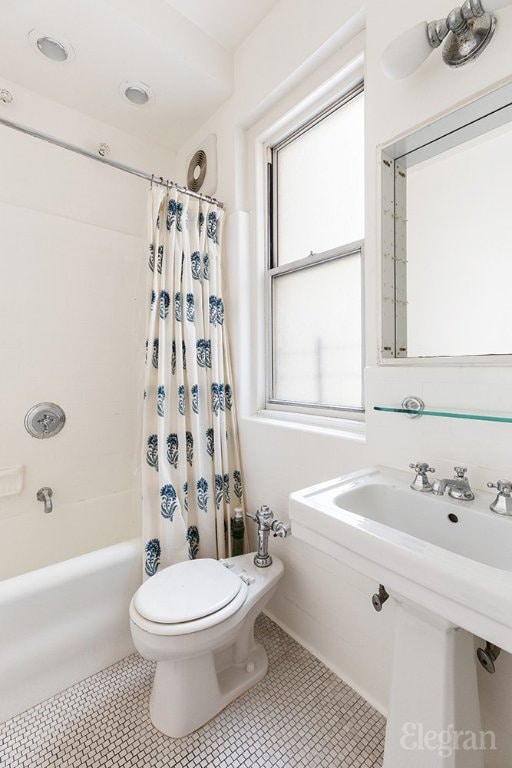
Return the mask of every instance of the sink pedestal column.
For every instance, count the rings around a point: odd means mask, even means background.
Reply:
[[[477,672],[473,636],[441,618],[413,605],[399,602],[397,606],[393,664],[383,768],[484,768],[484,749],[489,747],[488,739],[482,746],[480,710],[477,686]]]

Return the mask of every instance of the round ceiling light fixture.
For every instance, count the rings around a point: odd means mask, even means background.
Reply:
[[[129,102],[137,106],[141,106],[147,104],[150,99],[150,91],[149,86],[141,82],[132,82],[128,83],[123,83],[121,87],[121,92]]]
[[[37,39],[36,44],[40,52],[48,58],[54,61],[64,61],[68,59],[68,53],[64,45],[53,38],[46,36]]]
[[[28,37],[31,44],[42,54],[51,61],[60,62],[64,62],[74,57],[74,51],[71,45],[66,41],[61,39],[59,40],[50,35],[44,34],[40,31],[35,29],[29,33]]]

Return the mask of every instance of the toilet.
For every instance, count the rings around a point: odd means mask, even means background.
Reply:
[[[283,572],[282,562],[275,556],[271,565],[265,568],[255,566],[253,553],[218,561],[213,559],[200,559],[178,563],[162,570],[143,584],[132,598],[129,611],[132,637],[136,648],[143,657],[157,662],[150,702],[150,715],[154,726],[166,735],[176,738],[182,737],[199,728],[234,700],[259,682],[267,673],[268,661],[264,647],[254,639],[254,622],[271,597]]]

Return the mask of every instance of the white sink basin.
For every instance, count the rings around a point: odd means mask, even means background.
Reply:
[[[374,580],[376,593],[378,584],[383,585],[395,603],[395,636],[384,762],[385,768],[484,768],[483,752],[452,753],[448,758],[429,751],[408,751],[403,744],[404,727],[420,723],[424,732],[444,733],[451,730],[478,734],[481,730],[474,641],[476,635],[512,653],[512,518],[500,516],[488,510],[493,494],[476,492],[474,502],[458,501],[412,490],[409,486],[415,475],[380,467],[374,467],[291,494],[290,513],[294,535]]]
[[[477,491],[471,503],[414,491],[408,487],[414,474],[381,467],[374,467],[291,494],[290,513],[295,535],[326,551],[393,590],[464,628],[512,652],[512,518],[500,516],[488,509],[494,495]]]
[[[501,516],[489,511],[489,504],[496,496],[482,493],[472,502],[461,502],[427,493],[413,492],[409,487],[403,488],[389,478],[390,484],[379,482],[363,482],[355,488],[344,490],[333,500],[337,507],[370,519],[375,522],[395,529],[411,536],[481,563],[507,571],[512,571],[512,518]],[[417,497],[411,499],[411,493],[417,493]]]

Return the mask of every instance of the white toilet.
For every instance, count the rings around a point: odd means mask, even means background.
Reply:
[[[256,618],[271,597],[283,572],[282,562],[275,557],[270,567],[260,568],[254,565],[254,553],[223,560],[201,559],[175,564],[161,571],[144,583],[135,594],[130,605],[130,624],[134,644],[143,657],[157,662],[150,703],[150,716],[155,727],[170,737],[182,737],[199,728],[231,702],[265,677],[268,666],[267,656],[263,646],[254,640],[254,625]]]

